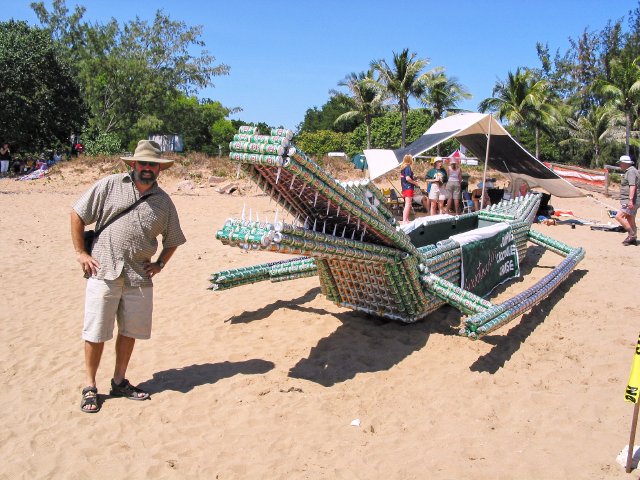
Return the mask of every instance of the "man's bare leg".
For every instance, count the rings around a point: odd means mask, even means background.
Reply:
[[[629,235],[630,236],[634,235],[633,234],[633,229],[630,223],[630,216],[626,214],[621,211],[618,211],[615,217],[615,218],[621,225]]]
[[[104,347],[104,342],[97,343],[91,342],[85,340],[85,349],[84,347],[85,362],[86,386],[96,387],[96,377]],[[96,405],[88,404],[82,408],[88,411],[97,409]]]
[[[116,341],[116,358],[113,378],[115,383],[120,384],[124,379],[126,375],[126,371],[135,345],[135,339],[118,334]]]
[[[135,344],[135,339],[133,338],[118,334],[116,341],[116,359],[113,378],[113,382],[118,385],[120,385],[126,377],[126,372]],[[148,397],[149,394],[141,391],[136,393],[139,398]]]
[[[85,347],[84,351],[85,355],[86,385],[96,387],[96,377],[104,347],[104,342],[97,343],[85,341]]]

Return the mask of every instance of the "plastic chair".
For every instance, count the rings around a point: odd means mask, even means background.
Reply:
[[[463,208],[462,213],[464,214],[473,212],[473,202],[471,198],[471,196],[468,191],[463,191],[462,194],[462,202]]]

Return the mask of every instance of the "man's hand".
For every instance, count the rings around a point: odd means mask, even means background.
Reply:
[[[97,270],[100,266],[99,262],[92,257],[84,251],[77,253],[76,259],[81,265],[86,278],[88,278],[96,274]]]
[[[162,271],[162,267],[156,262],[145,262],[143,265],[145,272],[150,276],[148,277],[152,277],[154,276]]]

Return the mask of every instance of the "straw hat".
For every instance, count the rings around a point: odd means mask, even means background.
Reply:
[[[175,160],[161,158],[161,147],[157,142],[149,140],[140,140],[134,152],[133,156],[123,157],[119,157],[129,165],[133,167],[134,162],[139,161],[155,162],[160,164],[160,170],[165,170],[172,166]]]

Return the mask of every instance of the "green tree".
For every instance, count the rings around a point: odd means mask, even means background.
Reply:
[[[598,85],[603,95],[611,101],[613,106],[625,115],[625,151],[628,156],[629,150],[631,131],[633,123],[633,117],[637,110],[637,106],[640,99],[640,56],[634,59],[624,56],[620,58],[616,58],[611,61],[611,69],[610,80],[601,80]]]
[[[229,151],[229,144],[238,130],[229,119],[219,119],[210,127],[211,141],[214,146],[218,146],[218,153],[227,152]]]
[[[456,77],[448,77],[443,71],[435,69],[428,77],[425,93],[419,99],[436,121],[442,119],[447,112],[456,113],[461,112],[457,104],[464,99],[470,99],[471,95]],[[437,154],[440,155],[440,143],[437,147]]]
[[[308,133],[323,130],[346,132],[352,131],[359,123],[356,118],[336,124],[336,119],[345,113],[353,109],[353,105],[350,99],[342,93],[331,91],[329,100],[320,108],[314,107],[307,109],[303,120],[297,128],[298,132],[303,133]]]
[[[314,132],[303,132],[296,136],[296,144],[301,150],[310,155],[321,157],[333,151],[345,151],[349,141],[350,134],[335,132],[328,130],[322,130]]]
[[[104,133],[93,139],[89,139],[84,142],[85,153],[90,156],[101,155],[114,155],[122,153],[122,147],[121,140],[115,133]]]
[[[30,5],[42,25],[54,41],[65,48],[60,50],[60,54],[66,57],[73,65],[77,65],[78,60],[85,55],[85,49],[84,40],[91,29],[86,23],[82,21],[86,8],[82,6],[75,6],[73,13],[70,14],[65,0],[53,0],[50,12],[45,6],[43,2],[32,2]]]
[[[174,125],[181,120],[171,116],[176,104],[193,95],[202,88],[212,85],[212,80],[215,76],[228,74],[229,67],[223,64],[215,65],[215,58],[204,49],[204,43],[201,39],[202,26],[189,27],[183,22],[173,20],[159,9],[151,23],[137,18],[121,25],[114,19],[105,24],[87,24],[82,21],[84,8],[77,7],[73,14],[68,13],[64,0],[55,0],[49,12],[42,2],[31,4],[40,21],[51,33],[73,62],[83,91],[83,95],[91,110],[90,131],[92,135],[108,132],[116,132],[123,138],[125,143],[135,140],[130,131],[149,122],[143,118],[155,118],[167,123],[169,118]],[[177,132],[186,134],[187,125],[175,128]],[[195,119],[188,119],[185,123],[192,124]],[[204,130],[208,133],[209,124]]]
[[[567,118],[567,130],[569,138],[560,142],[562,144],[575,143],[584,145],[588,147],[592,153],[592,158],[589,166],[592,168],[601,167],[603,164],[601,154],[604,145],[617,137],[620,130],[616,125],[616,121],[620,116],[618,112],[609,106],[600,106],[590,109],[585,116],[578,111],[573,117]]]
[[[372,120],[371,131],[371,143],[373,148],[396,149],[401,147],[400,141],[402,126],[402,118],[400,112],[396,111],[391,111],[380,117],[377,117]],[[406,138],[407,142],[411,143],[424,134],[427,129],[434,123],[433,117],[427,112],[422,109],[415,109],[408,112],[406,120]],[[361,124],[353,133],[347,148],[348,155],[353,155],[363,150],[367,145],[365,124]]]
[[[520,140],[520,128],[527,127],[534,129],[536,133],[536,158],[539,154],[539,130],[552,121],[553,115],[552,107],[549,103],[548,84],[544,79],[536,79],[532,70],[523,70],[517,68],[515,73],[509,72],[506,80],[497,82],[493,90],[493,97],[482,100],[478,107],[481,112],[491,111],[496,113],[500,120],[506,119],[509,124],[515,128],[517,140]]]
[[[182,135],[186,150],[195,150],[210,153],[218,153],[218,143],[212,141],[211,128],[214,124],[228,116],[229,112],[220,102],[207,99],[200,100],[194,96],[187,97],[181,93],[167,109],[167,117],[163,118],[165,128],[164,133],[178,133]]]
[[[421,73],[429,62],[427,59],[416,59],[417,53],[409,53],[409,49],[404,49],[402,52],[398,53],[393,52],[393,60],[391,66],[383,59],[373,61],[370,67],[380,75],[378,81],[381,86],[390,96],[398,101],[398,105],[401,116],[401,145],[404,149],[406,145],[406,128],[407,114],[409,111],[409,99],[412,97],[419,98],[424,92],[429,73]]]
[[[361,122],[364,121],[367,134],[367,148],[371,149],[371,123],[374,117],[379,116],[383,111],[384,93],[373,80],[373,71],[370,70],[366,72],[352,73],[339,83],[340,86],[346,87],[349,91],[353,106],[353,109],[340,115],[335,121],[336,124],[350,120],[356,119]]]
[[[0,116],[0,138],[33,150],[68,144],[70,134],[81,129],[86,118],[86,110],[77,84],[66,61],[58,54],[56,46],[46,31],[28,26],[25,22],[10,21],[0,23],[0,71],[4,72],[0,77],[0,103],[3,107],[4,115]]]
[[[458,107],[459,102],[465,99],[470,99],[472,96],[464,86],[460,83],[456,77],[448,77],[442,70],[435,70],[429,76],[426,85],[426,91],[419,99],[436,121],[444,118],[446,112],[457,113],[461,111]]]

